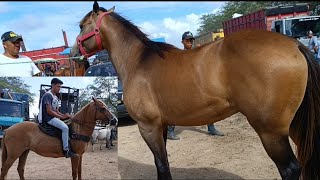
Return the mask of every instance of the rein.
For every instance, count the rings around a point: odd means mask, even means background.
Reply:
[[[93,55],[97,52],[103,50],[101,38],[100,33],[100,29],[99,31],[101,24],[102,18],[106,15],[110,14],[112,12],[105,12],[100,15],[99,14],[98,20],[96,24],[96,28],[92,31],[82,36],[83,37],[78,36],[76,40],[79,47],[80,51],[84,57],[89,57]],[[97,37],[96,38],[96,41],[98,46],[98,50],[92,51],[94,52],[87,53],[84,48],[82,44],[84,41],[92,37],[93,36]]]
[[[79,134],[78,134],[75,132],[73,132],[71,136],[72,139],[77,139],[85,142],[89,142],[91,138],[88,136],[83,135]],[[71,121],[76,123],[87,128],[91,128],[91,126],[88,126],[94,124],[95,126],[96,122],[83,122],[77,119],[73,118],[71,118]],[[96,106],[95,109],[95,120],[97,119],[96,116],[97,116],[97,112],[98,110],[100,111],[103,109]],[[109,121],[114,119],[116,118],[113,115],[112,118],[109,118],[108,116]],[[88,124],[90,125],[85,125]]]

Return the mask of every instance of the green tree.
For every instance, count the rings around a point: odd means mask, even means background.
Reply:
[[[106,103],[106,104],[112,112],[116,112],[117,100],[117,92],[118,82],[117,77],[96,77],[93,83],[88,85],[85,89],[81,90],[80,89],[79,106],[80,108],[84,107],[84,106],[90,102],[91,102],[93,96],[94,97],[100,99]]]
[[[22,93],[28,94],[30,97],[30,104],[33,104],[35,100],[35,94],[30,91],[31,86],[24,83],[25,82],[18,77],[0,77],[0,88],[9,92],[13,92]]]

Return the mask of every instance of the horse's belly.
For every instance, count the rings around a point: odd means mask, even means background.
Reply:
[[[228,102],[225,100],[220,99],[219,102],[215,101],[215,103],[209,104],[208,103],[196,108],[193,106],[188,107],[183,110],[179,111],[177,111],[174,113],[169,113],[164,115],[163,118],[169,125],[190,126],[202,125],[211,124],[218,121],[222,120],[236,113],[237,112],[235,108]]]

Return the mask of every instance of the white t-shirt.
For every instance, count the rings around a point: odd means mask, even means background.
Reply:
[[[15,76],[30,77],[40,72],[40,71],[38,68],[29,57],[23,55],[19,55],[19,58],[15,59],[10,58],[2,54],[0,54],[0,77],[9,76]]]

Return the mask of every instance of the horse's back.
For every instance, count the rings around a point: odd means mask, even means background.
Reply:
[[[23,121],[25,122],[18,123],[11,126],[7,129],[5,131],[6,136],[9,135],[20,134],[29,135],[27,134],[32,133],[37,132],[38,126],[38,124],[34,122],[28,121]]]

